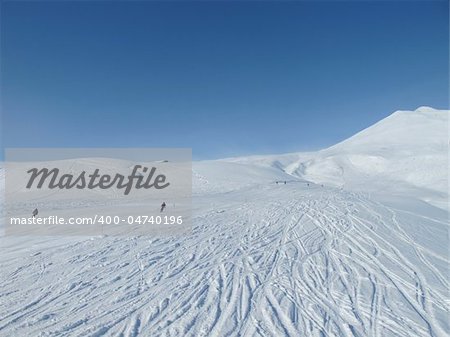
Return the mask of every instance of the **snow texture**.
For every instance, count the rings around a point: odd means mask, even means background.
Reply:
[[[445,336],[449,335],[448,230],[448,123],[449,111],[424,108],[398,112],[341,143],[319,152],[237,158],[193,163],[193,229],[189,234],[154,237],[0,237],[0,336],[374,336]],[[59,211],[70,215],[73,209],[61,207]]]

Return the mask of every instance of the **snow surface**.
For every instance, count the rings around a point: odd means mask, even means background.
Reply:
[[[398,112],[343,142],[320,152],[238,158],[193,163],[193,230],[189,234],[152,237],[0,237],[0,336],[380,336],[445,336],[449,335],[448,230],[448,123],[449,111],[420,108],[415,111]],[[74,210],[61,205],[59,211],[70,215]]]
[[[413,196],[448,210],[449,168],[449,110],[438,110],[427,107],[421,107],[414,111],[398,111],[379,122],[344,141],[322,151],[310,153],[298,153],[274,156],[255,156],[244,158],[233,158],[224,160],[246,164],[254,164],[278,168],[291,175],[321,184],[345,188],[358,191],[399,195]]]

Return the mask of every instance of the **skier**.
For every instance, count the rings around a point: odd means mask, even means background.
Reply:
[[[32,217],[35,218],[38,214],[38,210],[36,207],[32,213]]]
[[[160,213],[161,212],[163,212],[166,206],[166,204],[164,201],[161,205]]]

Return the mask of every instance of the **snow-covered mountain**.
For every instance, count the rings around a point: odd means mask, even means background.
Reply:
[[[182,235],[60,237],[0,237],[0,336],[304,336],[364,336],[373,337],[448,336],[450,332],[448,317],[450,286],[448,280],[448,211],[444,210],[448,197],[448,111],[420,108],[415,111],[398,112],[341,143],[319,152],[237,158],[193,163],[193,229]],[[55,212],[64,217],[76,216],[79,207],[113,214],[121,207],[102,205],[38,200],[44,216]],[[18,212],[29,213],[29,205],[18,205]],[[113,160],[107,166],[124,165]],[[167,214],[174,207],[168,201]]]
[[[449,145],[449,110],[438,110],[427,107],[421,107],[414,111],[398,111],[374,125],[339,143],[324,150],[312,153],[304,153],[269,156],[257,156],[227,159],[235,163],[252,164],[277,168],[290,175],[320,184],[324,184],[359,191],[400,195],[414,196],[438,206],[446,208],[448,199]]]

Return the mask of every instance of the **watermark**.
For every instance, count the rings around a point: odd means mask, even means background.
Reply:
[[[93,173],[86,175],[86,171],[82,171],[78,177],[74,178],[74,174],[63,174],[59,176],[60,171],[57,167],[50,170],[46,168],[39,169],[34,167],[26,172],[30,174],[30,178],[26,186],[27,189],[31,189],[36,179],[39,178],[35,188],[41,189],[46,180],[48,188],[71,189],[73,188],[82,189],[86,188],[91,189],[97,188],[104,189],[108,189],[116,186],[117,189],[124,189],[124,194],[128,195],[133,187],[137,189],[143,188],[148,189],[152,187],[159,189],[167,188],[171,183],[167,182],[165,174],[158,174],[152,183],[152,179],[156,170],[156,166],[149,169],[140,165],[135,165],[130,175],[126,176],[116,173],[114,177],[108,174],[100,175],[99,169],[95,169]],[[140,167],[144,173],[149,171],[144,183],[144,178],[143,174],[137,175]],[[133,180],[136,180],[135,185]]]
[[[100,149],[46,148],[44,149],[6,149],[5,167],[5,194],[3,220],[6,235],[117,235],[122,236],[127,235],[158,235],[186,233],[191,229],[192,166],[190,149],[135,148],[131,149]]]

